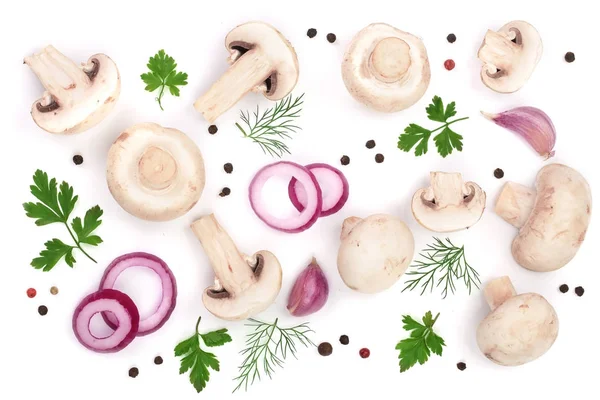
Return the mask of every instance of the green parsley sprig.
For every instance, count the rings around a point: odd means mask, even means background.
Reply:
[[[160,88],[160,91],[156,99],[161,109],[164,110],[161,101],[167,86],[171,95],[179,97],[180,93],[178,86],[183,86],[187,85],[188,73],[178,72],[174,69],[178,66],[175,61],[171,56],[167,55],[162,48],[154,56],[149,59],[147,66],[150,72],[142,74],[141,78],[146,84],[145,91],[152,92]]]
[[[433,130],[428,130],[416,124],[410,124],[399,137],[398,148],[408,153],[416,144],[415,151],[415,155],[420,156],[428,152],[428,141],[433,133],[442,130],[442,131],[433,138],[439,154],[444,158],[453,152],[453,150],[462,151],[463,145],[462,141],[463,137],[449,128],[450,125],[469,118],[465,117],[449,121],[449,119],[456,115],[455,102],[449,103],[445,109],[442,99],[438,96],[434,96],[432,103],[426,109],[429,119],[444,124]]]
[[[412,318],[410,315],[403,315],[403,329],[407,331],[411,331],[410,337],[402,340],[397,344],[396,349],[400,351],[399,356],[400,373],[407,371],[418,362],[421,366],[427,361],[432,352],[441,357],[445,344],[444,340],[433,331],[433,327],[437,320],[440,314],[438,313],[435,318],[432,318],[432,314],[429,310],[422,319],[422,324]]]
[[[46,249],[41,251],[39,257],[33,259],[31,264],[34,268],[49,272],[64,256],[66,264],[73,268],[76,261],[72,252],[77,248],[92,261],[97,262],[83,249],[82,244],[96,246],[104,241],[92,233],[103,223],[100,219],[103,213],[98,204],[87,211],[82,222],[81,218],[75,217],[69,226],[69,218],[75,207],[78,198],[69,184],[63,181],[60,185],[60,191],[57,187],[57,182],[55,178],[49,179],[48,174],[38,169],[33,176],[34,185],[30,186],[31,194],[39,200],[39,202],[29,202],[23,204],[27,216],[34,219],[37,226],[43,226],[55,223],[63,223],[76,245],[69,245],[56,238],[45,243]]]
[[[176,357],[183,357],[180,362],[180,369],[178,373],[183,374],[190,370],[190,381],[199,394],[205,387],[210,378],[210,372],[208,367],[218,372],[221,368],[218,360],[214,354],[202,350],[199,338],[201,337],[204,343],[208,347],[218,347],[232,341],[231,336],[227,333],[227,329],[221,329],[204,334],[200,334],[198,330],[201,320],[200,316],[197,321],[194,335],[187,339],[181,342],[175,347],[174,352]]]

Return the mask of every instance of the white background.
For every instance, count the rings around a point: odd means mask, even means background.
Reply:
[[[558,132],[555,162],[563,162],[579,170],[590,182],[595,198],[600,181],[598,169],[598,47],[591,1],[550,2],[546,1],[461,2],[457,1],[370,1],[354,5],[274,1],[160,2],[109,1],[93,2],[55,1],[11,2],[12,11],[2,11],[2,112],[2,266],[0,342],[0,399],[120,399],[133,398],[160,399],[229,398],[248,327],[215,319],[202,307],[201,293],[214,277],[200,245],[188,227],[195,218],[213,211],[243,252],[269,249],[279,257],[285,274],[279,299],[259,318],[270,321],[278,317],[287,325],[303,321],[290,317],[285,307],[289,291],[299,271],[315,256],[328,276],[332,291],[325,309],[309,318],[315,342],[330,341],[334,346],[334,355],[323,359],[315,349],[303,349],[269,380],[254,384],[247,393],[236,392],[238,398],[437,398],[537,398],[561,396],[598,399],[598,299],[600,275],[596,249],[599,238],[595,214],[586,240],[572,263],[557,272],[540,274],[524,270],[513,261],[509,248],[516,231],[492,212],[501,184],[510,179],[530,186],[544,162],[520,139],[480,117],[479,110],[498,111],[520,105],[538,106],[552,117]],[[555,307],[560,319],[560,336],[550,351],[538,361],[516,368],[496,367],[479,352],[475,339],[476,326],[489,311],[479,290],[468,296],[464,289],[442,301],[439,291],[420,297],[417,292],[401,294],[404,278],[391,289],[378,295],[362,295],[345,288],[335,265],[342,219],[385,212],[403,217],[414,233],[418,250],[432,241],[432,233],[419,226],[411,216],[409,201],[414,191],[427,183],[429,170],[456,171],[481,185],[488,193],[488,209],[474,229],[450,235],[453,242],[465,244],[468,260],[481,273],[483,282],[508,273],[519,292],[533,291],[544,295]],[[338,167],[341,155],[350,155],[351,164],[342,168],[350,183],[350,199],[343,210],[297,235],[279,233],[263,225],[252,212],[247,199],[247,186],[255,171],[273,160],[239,134],[234,125],[240,109],[270,106],[266,99],[252,93],[218,120],[219,132],[212,137],[192,104],[227,68],[224,37],[233,26],[250,20],[263,20],[279,28],[295,47],[300,61],[300,80],[294,94],[306,93],[300,131],[291,142],[293,156],[285,158],[299,163],[326,162]],[[148,223],[127,215],[111,197],[105,181],[106,154],[113,140],[127,127],[146,120],[183,130],[198,144],[206,161],[207,183],[202,199],[186,216],[168,223]],[[179,286],[178,306],[167,324],[153,335],[137,339],[121,353],[100,356],[81,347],[71,331],[71,314],[81,298],[95,290],[105,267],[115,257],[131,251],[149,251],[163,258],[172,267]],[[386,22],[422,37],[430,57],[433,78],[425,97],[411,109],[390,116],[371,112],[351,98],[341,81],[340,64],[345,49],[354,34],[371,22]],[[51,43],[77,63],[100,51],[115,59],[122,75],[122,94],[113,113],[100,126],[77,136],[61,137],[39,130],[30,117],[30,106],[42,94],[42,87],[21,59]],[[28,187],[37,167],[72,185],[80,198],[75,214],[80,215],[97,203],[106,211],[99,232],[106,242],[89,252],[99,260],[94,264],[78,253],[74,270],[61,263],[48,274],[28,266],[47,240],[68,235],[58,224],[38,228],[24,213],[21,204],[32,199]],[[528,84],[516,94],[499,95],[484,87],[479,78],[480,65],[476,54],[487,28],[496,29],[512,19],[526,19],[538,29],[544,41],[544,56]],[[431,143],[429,153],[418,159],[395,148],[400,131],[410,122],[429,124],[424,109],[435,94],[457,102],[458,116],[472,117],[454,126],[464,137],[464,151],[442,160]],[[202,331],[228,327],[235,341],[214,350],[221,362],[221,372],[212,372],[207,389],[198,396],[185,376],[178,376],[178,361],[172,354],[174,346],[192,333],[197,316],[203,315]],[[448,342],[442,357],[436,357],[400,375],[395,344],[408,335],[400,324],[403,313],[419,317],[427,311],[442,312],[435,329]],[[149,57],[163,47],[190,77],[179,98],[165,97],[163,113],[139,77]],[[144,313],[149,311],[157,283],[142,271],[132,271],[120,281],[120,288],[131,293]],[[456,70],[448,72],[442,66],[447,57],[456,60]],[[578,59],[571,65],[562,60],[566,51],[573,51]],[[372,356],[365,360],[357,356],[360,347],[370,347]],[[336,339],[342,334],[350,335],[350,346],[342,347]],[[40,303],[49,306],[49,314],[41,318],[36,311]],[[27,287],[36,287],[39,296],[32,300],[25,296]],[[132,365],[141,369],[137,380],[126,375]],[[85,163],[76,167],[70,159],[79,152]],[[493,170],[504,168],[505,180],[494,179]],[[223,185],[233,190],[227,198],[217,196]],[[227,176],[221,166],[230,161],[235,173]],[[579,284],[587,290],[581,299],[572,291]],[[572,287],[566,295],[557,290],[562,282]],[[386,156],[384,164],[373,162],[378,151]],[[363,144],[373,138],[377,148],[368,151]],[[324,38],[331,31],[338,36],[333,45]],[[451,31],[459,38],[453,45],[445,40]],[[311,26],[319,31],[314,39],[305,36]],[[52,284],[60,288],[58,297],[48,294]],[[156,354],[165,358],[162,366],[152,364]],[[460,360],[468,363],[463,373],[455,366]],[[284,190],[273,201],[286,201]]]

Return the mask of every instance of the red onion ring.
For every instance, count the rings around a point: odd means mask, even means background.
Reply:
[[[74,333],[79,342],[85,347],[93,351],[101,353],[111,353],[120,351],[129,345],[137,335],[139,326],[139,313],[135,304],[131,298],[125,294],[119,291],[111,289],[105,289],[91,294],[84,298],[75,310],[72,321],[72,325]],[[117,320],[118,326],[112,334],[104,338],[98,338],[93,335],[89,327],[92,317],[97,313],[110,312]]]
[[[266,166],[259,170],[251,182],[249,190],[249,198],[252,209],[261,220],[269,226],[280,231],[291,233],[299,233],[309,228],[318,220],[321,210],[323,200],[321,190],[315,177],[308,169],[296,163],[285,161],[281,161]],[[305,208],[301,211],[299,215],[288,218],[280,218],[272,215],[269,210],[267,205],[262,201],[262,190],[266,182],[274,176],[283,176],[293,176],[301,183],[305,190],[307,195],[307,203]]]
[[[122,272],[131,267],[142,266],[152,270],[160,277],[162,288],[162,294],[161,301],[154,313],[139,322],[138,336],[144,336],[154,332],[162,327],[170,317],[176,305],[177,289],[175,278],[172,272],[164,261],[158,257],[154,255],[142,252],[135,252],[120,256],[113,261],[106,269],[99,286],[100,289],[110,289],[114,287],[116,281]],[[113,329],[118,328],[118,322],[112,314],[103,312],[102,316],[106,323]]]
[[[325,217],[336,213],[344,206],[349,196],[349,185],[347,180],[343,173],[338,169],[327,164],[321,163],[315,163],[304,166],[314,174],[323,193],[323,203],[320,217]],[[306,204],[306,191],[296,178],[292,178],[288,187],[288,191],[290,199],[298,211],[302,211]]]

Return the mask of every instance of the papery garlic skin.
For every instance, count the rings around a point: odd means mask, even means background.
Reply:
[[[328,282],[322,270],[314,257],[311,262],[302,272],[298,277],[289,296],[287,308],[290,313],[294,316],[304,316],[312,314],[320,310],[325,304],[328,298],[329,292],[329,287]]]
[[[553,122],[547,114],[538,108],[527,106],[515,108],[496,114],[481,112],[486,118],[503,127],[515,133],[526,140],[534,149],[537,153],[546,159],[553,157],[555,153],[554,148],[556,140],[556,131]]]

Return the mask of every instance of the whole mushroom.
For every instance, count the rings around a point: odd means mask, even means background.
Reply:
[[[534,293],[528,293],[517,295],[509,277],[505,276],[491,281],[483,291],[491,312],[478,326],[476,335],[478,346],[484,355],[490,360],[497,364],[504,366],[518,366],[532,361],[544,355],[551,347],[557,338],[559,330],[559,323],[557,314],[551,304],[541,295]]]
[[[226,320],[241,320],[252,317],[268,308],[275,300],[280,291],[282,280],[282,271],[279,261],[271,252],[261,250],[250,256],[240,253],[232,240],[216,219],[214,215],[210,214],[195,221],[191,226],[194,233],[202,245],[216,276],[214,285],[205,289],[203,296],[203,302],[208,311],[217,317]]]
[[[512,243],[512,253],[515,260],[526,269],[541,272],[553,271],[563,267],[571,261],[584,241],[591,217],[592,201],[590,188],[584,177],[574,169],[562,164],[551,164],[542,168],[537,174],[535,190],[512,182],[505,184],[496,202],[495,212],[507,222],[519,229],[519,233]]]
[[[463,182],[461,173],[430,172],[430,187],[420,189],[414,194],[412,202],[412,211],[415,218],[421,225],[430,230],[438,232],[451,232],[469,228],[479,221],[486,207],[486,193],[474,182]]]
[[[389,113],[401,111],[415,104],[425,93],[429,85],[431,75],[427,52],[422,40],[415,36],[384,23],[375,23],[369,25],[356,34],[346,51],[342,65],[342,76],[346,87],[352,96],[358,101],[378,111]]]
[[[31,110],[32,118],[39,127],[48,132],[58,134],[71,134],[80,133],[97,125],[111,112],[120,94],[120,75],[116,65],[111,58],[104,54],[94,54],[80,67],[53,47],[49,45],[39,52],[25,58],[24,63],[28,65],[36,75],[46,90],[41,98],[35,101]]]
[[[121,133],[109,150],[107,166],[107,181],[110,192],[123,209],[141,219],[153,221],[165,221],[177,218],[188,212],[199,201],[205,185],[205,172],[203,158],[199,149],[189,137],[179,130],[163,127],[154,123],[139,123]]]
[[[299,72],[299,67],[296,53],[292,46],[282,34],[271,25],[261,22],[248,22],[234,28],[227,36],[225,40],[225,46],[231,54],[228,60],[232,65],[211,88],[196,101],[194,105],[195,109],[202,114],[208,122],[213,122],[222,114],[228,110],[250,91],[261,92],[268,100],[280,100],[291,92],[297,83]]]
[[[529,79],[541,58],[543,51],[543,46],[541,38],[537,30],[531,25],[524,21],[511,21],[500,28],[498,32],[488,30],[478,53],[478,57],[483,63],[481,71],[481,79],[485,85],[496,92],[505,93],[517,92]]]
[[[414,238],[408,226],[398,218],[385,214],[376,214],[363,219],[356,217],[347,218],[343,224],[341,235],[341,243],[338,254],[337,263],[340,275],[344,282],[349,288],[364,293],[375,293],[383,291],[394,285],[405,272],[414,255]]]

